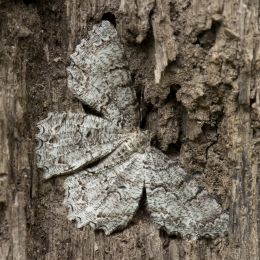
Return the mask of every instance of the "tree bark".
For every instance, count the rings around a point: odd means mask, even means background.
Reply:
[[[14,1],[0,0],[0,201],[0,259],[6,260],[45,259],[161,259],[210,260],[229,259],[260,260],[260,205],[259,201],[260,115],[259,39],[259,2],[255,0],[192,0],[86,0],[56,0],[52,1],[20,0]],[[180,163],[186,171],[196,176],[197,180],[222,206],[230,215],[230,227],[228,237],[190,241],[168,236],[149,221],[149,216],[141,206],[130,226],[123,231],[107,236],[88,227],[77,229],[73,223],[67,220],[66,208],[62,204],[64,194],[63,185],[64,177],[59,177],[45,181],[35,163],[35,136],[37,132],[36,123],[52,111],[85,111],[80,102],[68,91],[66,70],[70,55],[81,39],[87,35],[88,30],[104,18],[114,22],[125,49],[135,88],[140,104],[140,127],[152,131],[152,144]]]

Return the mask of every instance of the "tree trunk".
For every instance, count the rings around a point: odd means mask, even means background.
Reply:
[[[0,125],[0,259],[16,260],[35,259],[70,259],[168,259],[203,260],[232,259],[255,260],[260,259],[260,204],[259,200],[260,116],[260,78],[258,70],[260,54],[259,45],[259,1],[253,0],[128,0],[56,0],[52,1],[22,0],[0,0]],[[224,238],[191,241],[169,236],[152,224],[142,204],[131,225],[124,230],[109,236],[86,227],[78,229],[73,222],[67,220],[67,210],[62,204],[64,194],[63,185],[64,178],[55,178],[45,181],[35,162],[35,136],[37,132],[36,123],[52,111],[84,111],[80,102],[68,91],[66,70],[70,54],[92,26],[103,19],[114,23],[124,46],[140,106],[140,127],[152,132],[152,144],[179,163],[190,174],[196,176],[198,181],[222,206],[230,214],[229,235]]]

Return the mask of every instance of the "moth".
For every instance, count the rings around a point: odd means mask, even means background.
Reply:
[[[147,198],[147,210],[152,221],[159,229],[163,229],[170,235],[176,235],[189,239],[197,239],[201,237],[212,237],[223,236],[227,233],[229,216],[223,211],[221,206],[214,198],[210,197],[206,190],[200,187],[195,179],[159,150],[150,145],[150,137],[148,131],[141,131],[138,126],[138,102],[132,86],[130,73],[124,53],[123,46],[120,42],[116,29],[109,21],[103,21],[93,27],[87,38],[82,40],[71,57],[71,62],[67,69],[68,73],[68,87],[78,99],[92,110],[95,114],[71,113],[49,113],[48,117],[38,123],[39,132],[36,137],[39,143],[36,148],[37,166],[42,169],[46,179],[66,173],[66,178],[64,183],[65,193],[64,203],[68,209],[68,219],[76,221],[78,228],[88,225],[95,229],[101,229],[108,235],[116,231],[126,228],[138,209],[141,198],[145,190]]]

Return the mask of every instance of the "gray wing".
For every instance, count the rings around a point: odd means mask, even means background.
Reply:
[[[211,198],[207,192],[199,187],[196,181],[159,151],[153,148],[147,148],[143,153],[140,144],[143,140],[142,135],[138,135],[134,139],[123,144],[107,158],[102,162],[96,166],[67,178],[65,182],[65,188],[66,194],[64,203],[69,209],[69,219],[76,219],[78,228],[88,224],[95,229],[103,229],[107,235],[115,231],[126,227],[131,220],[137,210],[142,194],[143,189],[146,188],[147,202],[147,210],[149,211],[151,219],[159,228],[163,229],[170,235],[178,235],[184,238],[193,239],[204,237],[209,237],[214,238],[218,236],[223,236],[227,233],[228,225],[228,216],[222,209],[215,199]],[[112,165],[111,158],[118,158]],[[128,148],[128,152],[124,151]]]
[[[131,79],[130,74],[124,54],[123,47],[118,37],[116,30],[109,21],[103,21],[102,23],[95,25],[89,33],[88,39],[83,39],[80,44],[76,47],[76,51],[71,56],[71,63],[67,70],[69,74],[68,79],[68,87],[76,97],[96,111],[103,114],[105,118],[112,122],[116,125],[120,125],[124,127],[133,127],[137,126],[138,117],[137,102],[136,96],[131,86]]]
[[[37,165],[38,167],[43,169],[45,178],[49,178],[55,175],[72,172],[85,166],[97,161],[102,158],[108,155],[128,139],[131,138],[131,133],[123,133],[121,128],[111,125],[111,123],[101,118],[95,116],[76,113],[49,113],[48,117],[37,124],[39,132],[36,136],[39,145],[36,147]]]
[[[211,198],[207,192],[199,186],[195,179],[186,173],[171,160],[157,149],[153,148],[149,148],[146,154],[146,158],[144,162],[145,167],[145,185],[148,203],[147,207],[151,217],[152,221],[171,235],[179,235],[185,238],[194,239],[201,237],[209,237],[214,238],[218,236],[222,236],[226,234],[228,230],[228,214],[224,213],[221,207],[214,198]]]
[[[144,179],[143,175],[139,174],[139,168],[142,164],[140,154],[134,153],[128,159],[108,169],[96,167],[73,175],[66,178],[64,185],[65,191],[65,195],[64,204],[68,207],[69,211],[68,218],[71,220],[76,220],[78,228],[89,225],[95,229],[101,229],[108,235],[117,230],[125,228],[132,218],[137,210],[142,193],[144,184]]]
[[[144,186],[143,163],[146,156],[145,149],[148,145],[149,136],[146,133],[134,132],[128,140],[123,143],[112,153],[97,165],[79,173],[67,177],[64,184],[65,191],[66,193],[64,203],[69,209],[68,219],[76,219],[78,228],[88,224],[96,229],[100,229],[104,230],[106,234],[110,234],[115,231],[126,227],[133,217],[138,208],[143,191]]]

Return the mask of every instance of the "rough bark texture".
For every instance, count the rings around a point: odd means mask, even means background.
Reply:
[[[259,43],[259,2],[255,0],[215,0],[144,0],[94,0],[14,1],[0,0],[0,152],[0,259],[178,259],[241,259],[250,260],[259,259],[260,234],[259,171],[260,132]],[[89,29],[103,18],[115,22],[125,49],[140,106],[140,127],[152,131],[153,145],[170,156],[177,159],[186,171],[195,175],[197,180],[230,214],[230,228],[228,237],[214,240],[206,239],[190,242],[159,232],[151,223],[142,203],[131,226],[123,231],[107,237],[101,232],[95,232],[89,228],[78,229],[66,217],[67,213],[62,204],[64,191],[62,177],[44,181],[41,170],[36,169],[35,158],[35,147],[36,123],[47,116],[48,112],[59,112],[64,111],[83,112],[85,108],[68,92],[66,69],[70,54]]]

